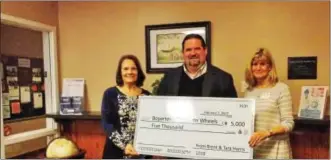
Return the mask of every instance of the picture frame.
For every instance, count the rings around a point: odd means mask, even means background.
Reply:
[[[182,41],[187,34],[195,33],[201,35],[204,39],[206,43],[207,51],[207,63],[211,62],[211,21],[198,21],[196,22],[187,22],[167,24],[147,25],[145,27],[145,36],[146,58],[146,73],[165,73],[170,69],[178,67],[183,64],[182,46]]]
[[[329,87],[327,86],[302,86],[300,99],[300,103],[298,113],[298,117],[302,118],[313,119],[320,119],[320,120],[324,118],[324,114],[325,112],[328,94]]]

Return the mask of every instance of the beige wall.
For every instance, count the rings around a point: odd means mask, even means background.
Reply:
[[[117,61],[122,54],[133,53],[137,55],[145,69],[145,55],[144,26],[148,24],[173,23],[178,22],[208,20],[212,21],[212,63],[221,68],[233,74],[235,85],[240,96],[244,96],[240,91],[241,82],[244,78],[244,71],[247,61],[258,47],[266,47],[272,51],[276,62],[280,79],[289,85],[293,96],[295,115],[299,104],[300,90],[303,85],[329,85],[330,46],[330,32],[329,2],[214,2],[210,3],[192,2],[126,2],[59,2],[60,49],[61,57],[60,62],[62,77],[82,77],[86,79],[87,86],[88,110],[99,110],[103,91],[108,87],[115,85],[115,76]],[[287,56],[318,56],[318,80],[287,80]],[[149,74],[145,83],[144,88],[151,90],[151,83],[162,75]]]
[[[17,1],[9,2],[11,1],[7,1],[5,2],[1,2],[1,13],[3,13],[23,18],[40,22],[50,25],[57,26],[58,21],[57,17],[58,15],[58,11],[57,13],[58,7],[57,2],[46,2],[38,1],[34,2],[22,1]]]
[[[40,22],[46,24],[50,25],[57,26],[58,23],[57,2],[10,2],[1,2],[1,12],[6,14],[31,20]],[[35,48],[36,47],[30,47],[26,45],[28,41],[22,42],[22,45],[19,45],[14,42],[19,37],[15,36],[9,35],[13,28],[1,28],[1,39],[6,39],[9,41],[3,42],[1,40],[1,52],[12,55],[20,52],[20,54],[29,57],[41,57],[42,53],[39,46]],[[12,145],[6,146],[6,158],[8,158],[43,148],[47,145],[46,142],[46,138],[39,138],[32,140]],[[45,127],[45,118],[26,121],[21,123],[19,122],[10,124],[14,132],[20,132],[23,130],[32,130],[37,128],[35,127]],[[33,41],[41,42],[41,38],[37,35],[33,35],[33,37],[28,37],[34,39]],[[25,36],[26,32],[22,33],[19,34]],[[7,29],[10,29],[9,33]]]

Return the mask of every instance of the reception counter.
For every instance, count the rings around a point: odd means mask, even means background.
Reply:
[[[59,113],[49,114],[46,116],[53,118],[61,124],[61,135],[68,137],[75,141],[79,147],[86,150],[86,154],[85,158],[92,158],[97,159],[102,158],[103,149],[106,137],[103,130],[101,126],[101,112],[86,112],[82,115],[60,115]],[[330,123],[329,116],[325,116],[325,119],[321,120],[302,119],[302,118],[295,117],[295,127],[293,131],[290,136],[291,138],[291,143],[293,154],[293,159],[329,159],[330,157],[329,149],[330,145]]]

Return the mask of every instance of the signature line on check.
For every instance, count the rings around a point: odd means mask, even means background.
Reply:
[[[143,127],[139,127],[142,129],[147,129],[162,130],[168,130],[177,131],[192,132],[200,132],[215,133],[230,134],[235,134],[235,132],[219,132],[207,131],[193,130],[184,130],[170,129],[155,128]]]
[[[215,124],[202,123],[198,123],[184,122],[179,122],[165,121],[154,121],[146,120],[142,120],[140,121],[147,122],[155,122],[170,123],[185,124],[201,125],[212,125],[219,126],[223,126],[225,125]]]
[[[194,149],[208,150],[217,151],[231,152],[235,152],[246,153],[250,153],[245,151],[244,152],[242,151],[240,151],[228,150],[224,151],[226,150],[217,149],[213,149],[199,148],[195,148],[197,147],[193,148]]]
[[[181,148],[186,148],[184,146],[180,146],[168,145],[154,144],[148,144],[139,142],[138,144],[145,145],[158,146],[168,147]]]

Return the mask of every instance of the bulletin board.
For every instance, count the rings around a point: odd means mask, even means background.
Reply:
[[[2,55],[1,58],[2,68],[1,66],[3,76],[2,76],[2,91],[3,115],[4,121],[29,117],[44,115],[45,113],[45,98],[44,75],[44,64],[42,58],[32,58]]]

